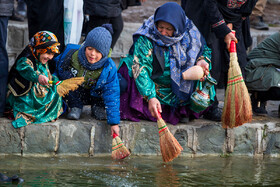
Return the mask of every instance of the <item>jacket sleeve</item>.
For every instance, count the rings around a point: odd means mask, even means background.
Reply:
[[[153,54],[152,56],[153,47],[152,43],[147,39],[143,37],[139,37],[139,39],[134,43],[135,47],[133,55],[133,60],[132,71],[135,82],[139,92],[143,97],[147,97],[149,99],[156,97],[156,92],[155,85],[152,79],[151,78],[153,70]]]
[[[212,31],[213,31],[218,38],[224,38],[227,34],[231,32],[231,31],[227,26],[222,14],[221,13],[218,8],[218,2],[215,0],[206,0],[203,5],[210,22]]]
[[[19,59],[16,66],[16,69],[22,77],[29,81],[37,83],[38,82],[39,74],[35,71],[34,70],[32,63],[32,61],[25,57],[23,57]]]
[[[120,124],[120,110],[119,112],[120,105],[120,93],[119,80],[117,74],[117,69],[114,62],[110,59],[112,61],[108,66],[104,68],[98,81],[95,89],[92,89],[91,92],[95,92],[95,90],[101,90],[103,100],[104,100],[107,116],[107,123],[110,125]]]
[[[58,76],[59,79],[62,80],[68,79],[73,77],[73,75],[70,69],[70,63],[72,61],[68,59],[72,57],[73,51],[71,50],[78,50],[80,46],[75,44],[68,44],[65,48],[65,50],[60,55],[53,59],[56,63],[56,69],[54,75]],[[72,56],[69,56],[70,55]]]

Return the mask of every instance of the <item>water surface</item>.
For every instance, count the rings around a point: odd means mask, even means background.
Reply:
[[[165,164],[160,156],[143,156],[139,157],[133,156],[120,161],[115,161],[108,157],[97,157],[91,158],[77,157],[44,158],[32,157],[0,156],[0,172],[10,176],[17,175],[24,179],[24,183],[20,186],[122,186],[126,187],[135,186],[170,186],[174,187],[179,186],[227,186],[250,185],[254,186],[273,185],[280,185],[280,179],[279,175],[280,167],[280,158],[267,158],[239,157],[235,156],[224,158],[218,156],[214,157],[209,156],[193,158],[187,157],[181,157],[176,159],[172,162]],[[8,183],[0,183],[0,186],[12,185]]]

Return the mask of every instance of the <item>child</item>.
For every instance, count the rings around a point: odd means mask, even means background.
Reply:
[[[87,104],[91,105],[91,114],[95,119],[102,120],[106,119],[106,113],[107,115],[107,122],[111,127],[111,134],[115,133],[119,136],[119,127],[118,125],[120,121],[119,104],[120,91],[116,65],[112,59],[107,57],[108,56],[112,39],[111,33],[112,28],[108,24],[103,27],[97,27],[90,31],[86,38],[85,43],[81,46],[72,44],[68,44],[62,54],[55,58],[57,62],[57,72],[60,79],[64,80],[73,77],[84,77],[85,81],[77,90],[70,92],[66,99],[67,103],[70,108],[70,112],[68,113],[67,118],[77,120],[79,119],[82,111],[83,105]]]
[[[15,120],[11,123],[16,129],[27,125],[31,123],[39,123],[48,122],[56,119],[63,113],[62,103],[62,99],[57,92],[56,87],[48,84],[49,80],[54,82],[58,81],[58,78],[50,73],[48,65],[48,61],[52,59],[55,53],[59,53],[58,45],[60,45],[56,37],[53,33],[46,31],[39,31],[31,39],[29,44],[18,57],[15,63],[10,70],[9,77],[7,99],[7,104],[8,108],[12,109]]]

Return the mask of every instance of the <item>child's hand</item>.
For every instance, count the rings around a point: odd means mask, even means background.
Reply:
[[[119,125],[112,125],[111,128],[111,135],[112,137],[114,133],[119,136]]]
[[[41,85],[49,85],[48,81],[50,80],[45,76],[43,75],[39,75],[39,76],[38,80]]]

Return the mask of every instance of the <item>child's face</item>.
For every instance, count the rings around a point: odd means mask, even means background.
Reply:
[[[44,53],[40,55],[39,59],[42,64],[45,64],[54,57],[54,53]]]
[[[102,55],[99,51],[92,47],[86,47],[85,51],[85,55],[87,59],[90,64],[93,64],[99,61],[102,57]]]

